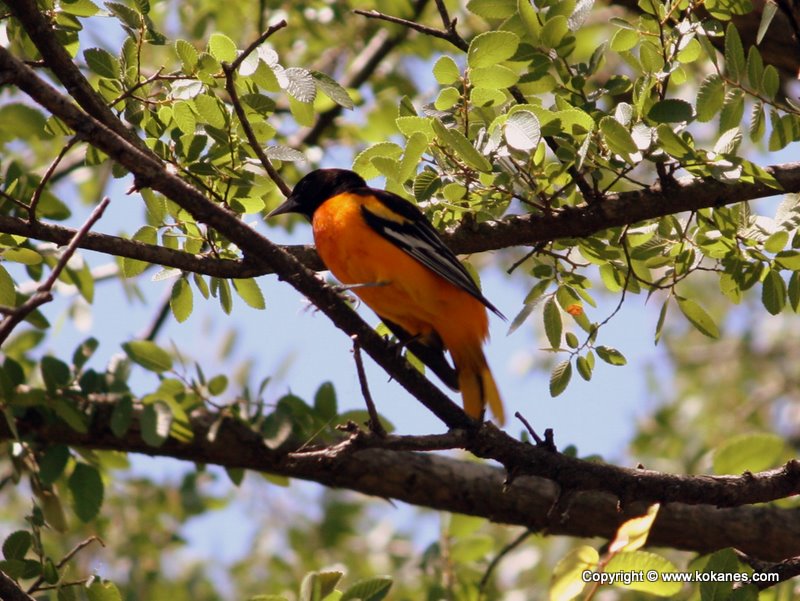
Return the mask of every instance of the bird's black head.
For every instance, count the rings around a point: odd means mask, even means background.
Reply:
[[[267,218],[282,214],[293,213],[301,214],[311,220],[314,213],[319,206],[328,199],[336,195],[366,186],[364,179],[353,171],[341,169],[319,169],[309,173],[299,181],[286,201],[268,214]]]

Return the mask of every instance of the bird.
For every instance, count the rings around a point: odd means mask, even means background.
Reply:
[[[482,419],[487,404],[498,424],[504,424],[503,402],[483,351],[483,344],[488,338],[488,309],[504,319],[503,314],[484,296],[467,270],[442,240],[427,218],[414,204],[394,193],[370,187],[361,176],[350,169],[315,169],[301,178],[285,201],[268,214],[267,218],[290,213],[300,214],[310,221],[318,255],[332,275],[373,310],[398,340],[434,372],[448,387],[461,392],[465,412],[474,419]],[[448,350],[455,367],[451,366],[443,353]]]

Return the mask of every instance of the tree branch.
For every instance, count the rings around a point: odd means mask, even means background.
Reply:
[[[225,75],[226,85],[234,110],[244,131],[252,150],[256,154],[264,169],[286,198],[291,194],[291,189],[272,165],[255,134],[240,101],[234,80],[236,71],[243,60],[274,33],[287,25],[286,20],[281,20],[259,36],[259,38],[249,45],[247,49],[239,55],[233,63],[223,63],[222,68]]]
[[[10,577],[2,571],[0,569],[0,598],[4,601],[37,601],[29,595]]]
[[[28,35],[36,46],[45,62],[65,87],[69,93],[87,113],[93,115],[96,119],[135,146],[142,152],[153,156],[142,141],[119,120],[103,99],[91,86],[57,38],[51,25],[34,0],[8,0],[5,4],[10,8],[15,18],[19,20]],[[4,77],[0,76],[0,82]]]
[[[443,240],[457,254],[469,254],[519,246],[527,246],[559,239],[589,236],[607,228],[631,225],[673,214],[723,206],[773,196],[780,192],[764,185],[742,182],[730,183],[686,177],[674,181],[666,193],[659,184],[639,190],[607,194],[603,201],[589,206],[567,209],[552,215],[531,214],[507,217],[501,220],[459,225],[441,234]],[[100,233],[90,232],[80,243],[80,248],[141,260],[186,271],[226,278],[246,278],[275,273],[271,267],[246,260],[238,261],[195,254]],[[0,232],[18,235],[65,245],[74,235],[75,229],[40,222],[30,223],[23,219],[0,215]],[[784,192],[800,192],[800,161],[765,167],[780,183]],[[281,247],[309,269],[325,270],[312,245],[289,245]]]
[[[38,307],[52,300],[52,289],[61,272],[65,267],[77,248],[81,240],[101,216],[111,200],[105,197],[99,205],[95,208],[81,228],[77,231],[48,277],[42,285],[38,287],[37,291],[22,304],[11,311],[0,323],[0,348],[16,326]]]
[[[357,336],[363,349],[391,376],[446,424],[450,427],[465,427],[475,424],[458,406],[402,358],[390,344],[377,334],[331,289],[292,256],[245,224],[236,214],[224,207],[210,202],[199,190],[164,167],[162,163],[148,153],[141,152],[137,147],[78,109],[71,101],[41,79],[28,67],[12,55],[4,48],[0,47],[0,80],[8,78],[35,101],[68,124],[76,133],[133,173],[137,187],[149,187],[165,195],[187,211],[197,220],[213,228],[238,246],[245,254],[247,260],[272,270],[310,300],[339,328],[350,336]]]
[[[169,438],[159,447],[149,446],[142,438],[136,414],[125,438],[116,438],[109,427],[114,403],[93,403],[93,418],[86,433],[80,433],[54,420],[43,420],[33,414],[16,421],[20,436],[49,444],[61,444],[172,457],[193,462],[260,471],[317,482],[330,487],[340,487],[383,498],[390,498],[431,508],[485,517],[499,523],[516,524],[541,533],[610,539],[622,523],[646,510],[648,493],[633,503],[621,505],[616,495],[598,491],[575,492],[568,511],[554,519],[550,512],[563,490],[552,481],[532,476],[519,476],[509,483],[503,470],[489,465],[432,454],[390,449],[401,440],[419,437],[395,437],[359,436],[356,442],[341,444],[336,452],[279,452],[267,447],[261,435],[235,419],[225,417],[212,442],[207,433],[219,417],[209,413],[196,413],[191,417],[192,441],[185,443]],[[695,497],[690,504],[675,502],[663,505],[647,543],[703,553],[732,546],[757,559],[775,562],[800,555],[800,518],[795,510],[763,505],[753,507],[719,508],[711,504],[696,504],[704,499]],[[749,487],[753,477],[674,476],[587,462],[539,450],[515,441],[515,448],[528,457],[545,456],[566,471],[593,470],[599,475],[616,477],[623,473],[640,481],[643,490],[656,483],[668,497],[672,487],[682,488],[688,483],[705,491],[721,488]],[[435,437],[440,442],[465,444],[472,438],[492,438],[485,427],[473,436],[461,431]],[[0,440],[11,436],[5,421],[0,423]],[[782,478],[768,473],[755,478]]]

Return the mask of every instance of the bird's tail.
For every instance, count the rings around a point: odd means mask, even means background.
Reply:
[[[495,419],[499,425],[503,425],[505,420],[503,404],[494,379],[481,348],[464,349],[452,355],[457,366],[459,387],[462,393],[463,403],[466,413],[474,418],[479,419],[483,412],[484,408],[488,405]]]

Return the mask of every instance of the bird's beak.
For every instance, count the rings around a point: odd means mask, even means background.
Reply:
[[[299,207],[298,203],[293,195],[290,195],[284,202],[270,212],[266,217],[268,219],[275,216],[289,213],[298,212]]]

